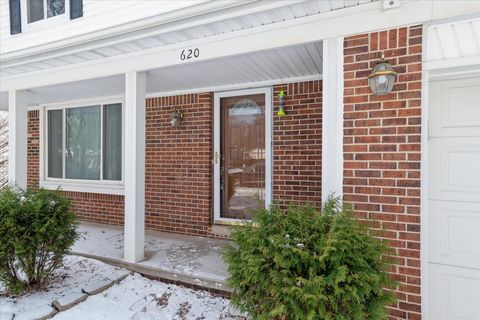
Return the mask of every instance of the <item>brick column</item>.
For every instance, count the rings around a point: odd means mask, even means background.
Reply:
[[[349,37],[344,42],[344,193],[344,200],[352,204],[358,218],[373,221],[378,236],[389,240],[397,255],[395,267],[391,270],[392,276],[401,283],[397,291],[398,304],[390,309],[391,319],[421,319],[420,278],[420,153],[421,121],[421,78],[422,26],[411,26]],[[377,60],[379,51],[384,51],[386,58],[399,74],[393,92],[385,96],[374,97],[368,86],[367,77]]]

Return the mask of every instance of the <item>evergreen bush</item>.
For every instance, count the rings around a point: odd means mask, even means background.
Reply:
[[[42,289],[51,277],[54,271],[62,265],[63,258],[69,251],[78,236],[76,230],[77,224],[75,215],[70,208],[70,202],[58,192],[41,189],[34,191],[25,191],[5,186],[0,192],[0,280],[8,289],[17,294],[26,289]]]
[[[395,302],[395,297],[391,289],[395,288],[396,284],[386,272],[391,266],[390,251],[385,243],[370,235],[366,226],[359,223],[351,214],[350,210],[342,206],[339,200],[331,198],[324,206],[321,213],[308,206],[291,206],[286,210],[282,210],[277,206],[257,211],[254,215],[253,222],[244,227],[235,227],[232,231],[232,237],[235,243],[227,249],[225,255],[230,275],[228,283],[234,290],[232,298],[235,306],[255,319],[321,319],[364,320],[385,319],[387,314],[386,306]]]

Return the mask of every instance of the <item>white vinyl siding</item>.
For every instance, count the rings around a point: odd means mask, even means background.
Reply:
[[[48,27],[29,30],[22,29],[22,33],[12,36],[10,33],[9,10],[8,0],[0,0],[0,44],[1,42],[0,52],[13,51],[19,50],[56,41],[67,39],[111,27],[142,19],[164,13],[194,5],[206,1],[204,0],[160,1],[126,0],[83,0],[83,17],[77,19],[65,21],[61,24],[61,28],[54,32]],[[26,6],[26,0],[21,3],[22,6]],[[66,10],[67,17],[70,13]]]

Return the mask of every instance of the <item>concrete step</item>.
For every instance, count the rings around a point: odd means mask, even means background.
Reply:
[[[141,274],[147,278],[164,282],[180,285],[194,289],[207,291],[215,295],[230,298],[232,291],[228,286],[225,281],[219,281],[215,279],[211,279],[206,277],[196,277],[189,275],[178,273],[163,269],[129,262],[108,257],[100,256],[84,253],[72,252],[72,254],[88,258],[95,259],[114,266],[126,268],[128,270]]]

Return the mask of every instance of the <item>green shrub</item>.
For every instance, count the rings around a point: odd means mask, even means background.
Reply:
[[[63,259],[77,238],[76,228],[77,224],[75,215],[70,209],[70,202],[58,192],[41,189],[34,191],[27,191],[6,187],[0,193],[0,281],[9,289],[15,293],[19,293],[28,288],[39,289],[45,286],[55,270],[62,265]]]
[[[359,223],[337,199],[330,199],[324,206],[321,213],[308,206],[291,206],[285,212],[276,206],[255,213],[253,222],[245,227],[235,227],[231,234],[236,244],[227,249],[225,255],[230,275],[228,282],[233,289],[233,304],[242,311],[246,312],[254,319],[370,319],[386,319],[386,306],[396,301],[391,289],[397,284],[389,277],[387,271],[391,264],[387,256],[390,252],[386,244],[370,235],[367,228]]]

